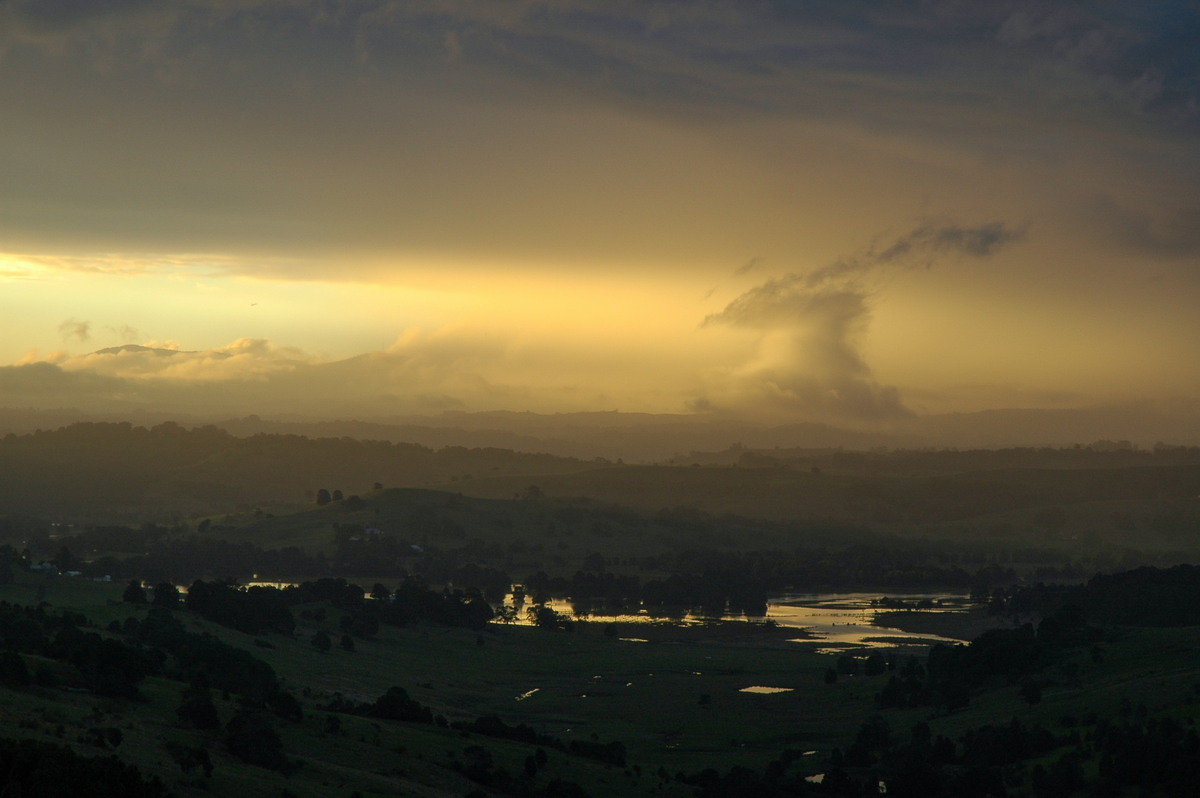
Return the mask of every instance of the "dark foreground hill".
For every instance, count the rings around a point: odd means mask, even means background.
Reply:
[[[148,598],[140,588],[22,572],[0,587],[0,756],[8,795],[297,796],[661,796],[680,798],[731,796],[877,796],[882,791],[903,797],[1002,796],[1187,795],[1200,774],[1199,628],[1144,626],[1138,617],[1113,624],[1105,608],[1131,590],[1154,618],[1160,609],[1144,590],[1165,575],[1146,570],[1101,581],[1102,603],[1070,605],[983,633],[968,646],[940,646],[927,651],[875,649],[824,655],[786,631],[742,622],[700,626],[598,623],[450,625],[426,619],[376,625],[361,622],[388,594],[371,599],[342,580],[304,586],[294,594],[261,587],[237,595],[286,613],[291,621],[247,630],[213,610],[214,595],[236,590],[213,582],[181,602],[168,584]],[[1193,572],[1178,569],[1169,601],[1200,602]]]

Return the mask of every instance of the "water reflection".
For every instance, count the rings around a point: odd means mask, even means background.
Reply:
[[[822,639],[827,645],[820,651],[835,652],[846,647],[894,647],[900,645],[931,645],[938,642],[966,642],[930,634],[902,633],[894,629],[873,625],[875,612],[906,606],[910,608],[921,607],[924,612],[964,612],[971,606],[968,597],[955,594],[904,594],[885,597],[871,593],[835,593],[831,594],[808,594],[784,596],[769,602],[767,618],[784,627],[802,628]]]
[[[963,641],[931,634],[902,632],[873,624],[875,613],[888,610],[905,609],[934,613],[966,612],[972,605],[967,595],[936,593],[903,593],[884,596],[877,593],[813,593],[809,594],[790,594],[768,599],[765,615],[752,615],[698,611],[680,607],[647,609],[604,611],[589,604],[565,598],[550,599],[544,606],[563,616],[602,622],[627,623],[673,623],[681,625],[698,625],[716,620],[762,622],[770,622],[780,627],[803,630],[806,636],[796,638],[796,642],[813,642],[814,638],[825,644],[820,650],[827,653],[842,651],[847,648],[914,646],[926,647],[938,642],[954,643]],[[510,594],[497,614],[506,622],[528,625],[534,623],[529,618],[524,594]]]

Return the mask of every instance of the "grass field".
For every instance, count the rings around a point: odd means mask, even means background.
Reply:
[[[875,697],[890,674],[823,679],[835,658],[814,652],[812,644],[789,642],[795,631],[744,623],[698,625],[575,623],[571,632],[492,624],[480,632],[427,625],[382,629],[374,638],[356,640],[354,650],[318,651],[309,640],[318,629],[337,634],[339,612],[330,606],[311,606],[325,611],[324,619],[299,618],[295,635],[244,635],[179,611],[188,630],[212,635],[268,662],[305,709],[302,722],[277,722],[287,757],[301,765],[288,776],[244,763],[227,753],[221,733],[184,728],[174,716],[184,684],[157,676],[143,682],[140,701],[103,698],[71,688],[71,669],[66,663],[24,655],[32,671],[40,666],[56,670],[60,686],[2,690],[0,736],[34,738],[67,744],[86,754],[115,753],[182,795],[252,796],[291,794],[307,796],[463,796],[482,786],[463,775],[482,760],[536,787],[555,779],[574,781],[593,796],[692,795],[692,787],[674,779],[675,774],[742,766],[760,770],[786,749],[816,752],[800,759],[800,768],[819,773],[833,747],[846,748],[864,721],[876,713]],[[1200,714],[1200,628],[1115,630],[1094,650],[1082,649],[1042,674],[1043,696],[1035,706],[1022,699],[1018,685],[997,680],[972,694],[969,706],[947,714],[930,707],[885,711],[886,722],[900,738],[918,721],[951,738],[984,724],[1019,720],[1063,731],[1090,715],[1114,716],[1133,711],[1194,721]],[[524,763],[537,746],[434,726],[331,713],[323,708],[335,694],[368,703],[396,685],[452,723],[494,714],[512,727],[520,723],[564,741],[622,742],[628,755],[622,768],[553,749],[534,778],[523,776]],[[120,584],[19,574],[16,583],[0,586],[0,600],[25,604],[40,602],[83,613],[100,627],[146,611],[120,601]],[[209,752],[212,776],[183,772],[166,750],[168,741]],[[119,728],[123,740],[111,750],[87,742],[92,728]],[[215,703],[224,722],[238,710],[237,700],[217,695]],[[987,625],[985,620],[926,615],[940,623]],[[742,692],[750,685],[789,689],[771,695]],[[898,627],[911,628],[914,618],[889,615]]]

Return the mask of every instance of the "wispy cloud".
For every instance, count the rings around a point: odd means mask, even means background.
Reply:
[[[735,275],[740,276],[744,275],[762,266],[765,260],[762,256],[756,256],[746,262],[735,271]]]
[[[90,322],[86,321],[79,321],[73,318],[64,321],[59,325],[58,330],[64,341],[75,340],[85,342],[90,339]]]

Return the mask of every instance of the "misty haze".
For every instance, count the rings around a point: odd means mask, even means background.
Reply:
[[[0,1],[0,753],[0,795],[564,798],[1187,796],[1200,784],[1200,194],[1200,12],[1193,4],[707,3],[190,0],[186,3]]]

